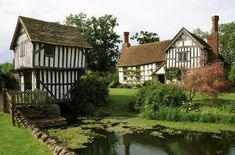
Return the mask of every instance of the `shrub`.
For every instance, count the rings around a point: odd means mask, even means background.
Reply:
[[[144,86],[150,86],[155,84],[157,84],[152,81],[152,80],[148,80],[144,82],[143,85]]]
[[[6,83],[5,84],[6,88],[11,89],[18,89],[19,87],[19,82],[17,78],[16,80],[16,77],[10,72],[6,72],[8,73],[4,73],[3,77],[4,77]]]
[[[177,67],[173,67],[171,68],[166,68],[165,71],[165,75],[167,80],[172,80],[176,79],[179,80],[181,76],[182,72],[182,69],[181,69]]]
[[[141,102],[145,105],[152,105],[152,107],[154,111],[158,110],[160,106],[176,107],[180,106],[184,103],[182,102],[186,102],[186,96],[183,90],[179,88],[174,85],[164,84],[157,84],[159,85],[150,86],[146,88],[143,89],[144,93],[143,92],[139,92],[144,94],[141,95],[139,96],[143,99],[138,98],[139,101],[137,102]],[[143,106],[142,106],[143,108],[145,107]],[[148,90],[145,90],[146,89]]]
[[[103,81],[104,79],[105,84],[111,88],[112,88],[116,87],[119,83],[118,84],[119,81],[118,76],[118,72],[116,71],[117,72],[109,73],[103,76]]]
[[[145,117],[153,119],[164,120],[172,120],[176,121],[179,120],[178,111],[180,110],[176,109],[173,109],[173,107],[180,107],[183,103],[187,101],[186,95],[185,94],[183,90],[174,85],[161,84],[158,84],[154,85],[150,85],[141,89],[137,95],[136,101],[135,108],[137,111],[141,111],[142,116]]]
[[[118,79],[112,79],[114,80],[110,83],[109,83],[108,87],[111,88],[116,88],[119,84],[119,83]]]
[[[206,112],[207,113],[199,112],[183,111],[182,112],[180,108],[176,107],[160,107],[159,110],[155,111],[150,107],[153,105],[151,105],[147,107],[148,110],[143,111],[141,114],[141,116],[149,119],[161,120],[174,121],[191,122],[195,122],[214,123],[233,124],[235,123],[235,115],[227,114],[222,114]]]
[[[82,77],[76,85],[72,92],[72,102],[71,104],[73,108],[76,113],[85,114],[92,114],[94,111],[95,106],[97,106],[102,105],[106,103],[106,99],[108,95],[108,91],[107,87],[104,83],[104,81],[99,78],[92,76],[88,76],[86,77]]]
[[[141,116],[146,117],[151,119],[162,120],[175,121],[179,121],[180,117],[179,109],[177,108],[166,107],[162,106],[164,107],[160,107],[158,111],[154,111],[151,109],[147,110],[141,114],[143,115]]]
[[[145,87],[143,87],[141,88],[138,93],[136,99],[135,109],[136,111],[140,111],[142,109],[142,105],[144,104],[146,97],[146,95],[147,97],[149,93],[157,87],[156,85],[149,85]]]
[[[216,99],[218,95],[229,90],[230,87],[230,83],[224,78],[224,73],[223,64],[220,62],[214,62],[216,63],[212,63],[208,64],[201,68],[195,68],[185,71],[181,78],[181,81],[179,82],[179,86],[188,91],[188,99],[190,103],[194,97],[196,92],[203,94],[205,94],[213,97],[213,99]]]

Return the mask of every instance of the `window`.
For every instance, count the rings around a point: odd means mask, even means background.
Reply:
[[[181,52],[179,53],[178,54],[178,61],[188,61],[188,52]]]
[[[123,67],[123,80],[126,81],[127,79],[127,67]]]
[[[50,45],[45,45],[44,52],[45,50],[45,56],[49,57],[53,57],[54,55],[54,46]]]
[[[20,45],[20,57],[24,57],[25,56],[26,48],[26,43],[25,45],[24,43]]]

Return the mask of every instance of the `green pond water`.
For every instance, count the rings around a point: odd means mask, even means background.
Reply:
[[[234,134],[225,134],[219,135],[204,133],[197,134],[193,133],[187,133],[174,135],[166,134],[165,133],[164,138],[157,137],[155,136],[151,136],[151,130],[146,130],[142,133],[135,133],[122,135],[122,134],[114,132],[100,131],[105,137],[96,138],[91,144],[87,144],[87,148],[83,149],[79,149],[75,150],[78,154],[85,155],[235,155],[235,139]]]

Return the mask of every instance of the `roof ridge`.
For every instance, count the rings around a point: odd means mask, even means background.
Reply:
[[[33,18],[29,17],[21,16],[19,16],[13,37],[10,47],[10,49],[14,49],[16,45],[17,34],[22,25],[24,27],[29,38],[31,42],[38,42],[51,44],[58,45],[69,46],[87,48],[91,48],[85,37],[83,37],[81,33],[78,29],[78,28],[73,26],[63,25],[59,23],[54,22],[50,22]]]
[[[166,39],[168,40],[163,40],[161,41],[148,43],[135,45],[129,47],[126,49],[130,48],[135,47],[139,47],[143,46],[141,47],[149,45],[158,44],[169,41],[171,41],[171,39]]]
[[[28,17],[24,16],[20,16],[18,17],[22,19],[23,18],[30,20],[33,20],[46,23],[55,24],[68,27],[77,28],[77,27],[69,25],[65,25],[60,23],[49,21],[47,21],[39,19]]]

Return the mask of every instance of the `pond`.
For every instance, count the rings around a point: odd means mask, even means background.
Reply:
[[[219,136],[215,134],[203,133],[183,133],[174,135],[168,134],[164,134],[164,137],[154,136],[151,134],[153,130],[145,130],[144,132],[140,133],[137,132],[123,135],[117,132],[108,132],[104,130],[98,132],[103,134],[103,137],[95,138],[93,142],[86,145],[87,147],[83,149],[79,149],[75,150],[78,154],[87,155],[218,155],[235,155],[235,141],[233,136],[228,134],[224,134]]]

